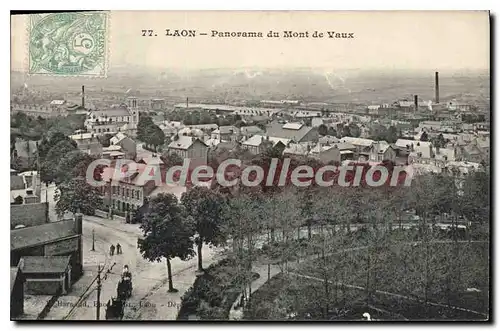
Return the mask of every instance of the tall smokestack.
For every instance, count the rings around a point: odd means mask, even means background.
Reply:
[[[189,108],[189,99],[187,96],[186,101],[186,108]]]
[[[439,72],[435,72],[435,102],[438,103],[439,103]]]
[[[415,95],[414,97],[414,101],[415,111],[418,111],[418,95]]]
[[[85,89],[83,84],[82,86],[82,106],[84,109],[85,105]]]

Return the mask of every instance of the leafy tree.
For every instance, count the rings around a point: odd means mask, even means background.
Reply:
[[[93,215],[96,208],[99,208],[102,202],[98,189],[88,184],[85,178],[77,177],[64,182],[58,186],[58,190],[55,195],[56,205],[56,211],[59,216],[61,216],[68,211],[74,213],[81,212],[87,215]]]
[[[349,127],[350,135],[353,137],[360,137],[361,133],[359,126],[353,123],[351,123],[350,125],[349,123]]]
[[[148,137],[149,143],[153,145],[155,149],[156,150],[158,146],[163,145],[165,141],[165,135],[161,128],[156,125],[154,125],[148,129],[151,131],[148,133]]]
[[[387,135],[388,129],[384,126],[380,124],[373,124],[370,128],[370,138],[377,141],[384,140],[386,140],[388,135],[388,133]]]
[[[347,126],[343,126],[342,131],[342,136],[344,137],[348,136],[348,137],[352,136],[351,133],[350,127],[346,125]]]
[[[386,141],[389,143],[394,143],[397,141],[398,137],[398,132],[396,127],[392,126],[390,126],[387,131],[387,134],[385,140]]]
[[[335,137],[337,137],[338,134],[336,130],[334,129],[336,128],[330,127],[329,126],[327,135]]]
[[[187,213],[194,220],[194,228],[197,235],[195,242],[197,246],[198,264],[198,270],[203,271],[202,258],[202,250],[203,244],[217,246],[222,244],[226,241],[224,235],[221,230],[223,213],[225,204],[225,199],[223,195],[218,192],[209,189],[205,187],[196,187],[184,193],[181,198],[181,202]]]
[[[98,139],[100,143],[103,147],[109,147],[110,145],[110,140],[113,136],[112,134],[106,133],[105,134],[98,137]]]
[[[168,169],[174,166],[182,165],[183,163],[183,159],[176,153],[175,153],[167,151],[166,152],[162,154],[161,159],[164,163],[166,169]]]
[[[164,258],[166,259],[169,285],[168,292],[178,292],[173,286],[171,263],[172,259],[178,257],[182,260],[187,260],[194,256],[192,237],[194,233],[191,222],[186,222],[185,218],[186,214],[183,206],[179,204],[177,198],[172,194],[165,194],[161,193],[149,201],[149,211],[145,215],[142,223],[140,227],[143,232],[144,238],[138,240],[138,247],[143,257],[152,262],[159,262]]]
[[[322,124],[318,127],[318,133],[323,136],[324,136],[328,134],[328,127],[326,125]]]
[[[62,181],[58,179],[57,169],[59,164],[64,157],[71,152],[76,150],[75,146],[72,144],[70,140],[61,140],[51,147],[41,165],[41,180],[47,184],[54,182],[60,183]]]
[[[421,136],[420,139],[420,141],[428,141],[429,137],[428,139],[428,134],[424,131]]]

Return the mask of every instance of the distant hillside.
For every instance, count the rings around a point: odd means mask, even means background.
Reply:
[[[12,73],[11,84],[13,91],[23,87],[25,83],[31,88],[52,93],[57,92],[62,93],[79,94],[81,84],[85,86],[89,94],[96,93],[125,95],[126,91],[135,90],[141,97],[158,96],[175,99],[183,99],[187,97],[200,100],[209,99],[225,101],[272,99],[294,99],[308,101],[375,103],[382,102],[389,102],[405,97],[411,98],[413,94],[418,94],[420,98],[434,100],[434,72],[397,72],[379,73],[356,70],[337,72],[332,70],[308,69],[283,70],[275,69],[216,69],[196,71],[168,70],[162,71],[149,69],[145,71],[136,67],[128,68],[122,67],[111,70],[108,78],[97,79],[57,78],[42,76],[26,76],[21,73]],[[442,102],[450,99],[467,100],[489,100],[490,89],[488,73],[467,72],[459,74],[440,73],[440,94]]]

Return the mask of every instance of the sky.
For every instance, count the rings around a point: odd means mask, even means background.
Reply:
[[[292,68],[367,69],[442,70],[489,69],[490,39],[489,14],[485,11],[397,12],[212,12],[132,11],[111,11],[108,30],[109,68],[111,73],[113,68],[130,66],[154,69],[165,69],[256,68]],[[13,16],[11,22],[11,70],[26,71],[28,66],[27,53],[29,34],[26,16]],[[265,37],[270,30],[278,32],[289,31],[303,32],[308,31],[310,35],[315,31],[322,32],[327,36],[327,31],[354,33],[354,39],[313,38],[269,38]],[[222,31],[263,32],[264,38],[237,38],[211,37],[211,30]],[[195,38],[165,37],[165,29],[187,29],[198,31]],[[142,37],[142,30],[153,30],[157,37]],[[206,32],[208,36],[200,36],[199,32]]]

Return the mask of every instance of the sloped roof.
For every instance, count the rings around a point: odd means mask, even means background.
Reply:
[[[10,267],[10,291],[12,292],[15,282],[19,274],[19,270],[20,271],[18,267]]]
[[[283,154],[303,155],[304,156],[308,154],[309,153],[309,149],[307,144],[295,143],[297,144],[290,144],[289,147],[286,147],[283,152]]]
[[[114,107],[106,109],[100,110],[92,110],[91,113],[96,116],[98,117],[102,117],[106,116],[110,117],[123,116],[130,116],[131,114],[128,108],[119,106],[121,107]]]
[[[298,142],[304,138],[313,128],[297,123],[292,123],[282,124],[278,122],[273,122],[267,127],[266,135],[272,137],[283,138],[291,140]]]
[[[453,148],[433,148],[433,150],[434,158],[438,160],[449,161],[455,161],[456,157],[455,149]]]
[[[119,143],[122,140],[126,138],[127,138],[127,136],[121,132],[119,132],[109,140],[112,145],[115,145]]]
[[[285,146],[292,140],[278,137],[268,137],[260,135],[255,135],[250,138],[242,143],[242,145],[253,146],[260,146],[260,144],[264,141],[268,139],[273,145],[273,146],[280,142],[284,144]]]
[[[248,126],[246,127],[242,127],[240,128],[240,132],[245,135],[252,134],[257,134],[265,132],[260,128],[257,126]]]
[[[66,221],[62,221],[49,223],[36,226],[19,229],[11,230],[11,243],[10,241],[11,250],[15,250],[21,248],[33,246],[70,236],[75,235],[74,226],[74,220],[68,220]]]
[[[32,223],[41,224],[46,223],[47,219],[47,213],[48,205],[45,203],[29,203],[31,204],[14,205],[10,205],[11,223],[12,226],[19,225],[34,224]],[[14,196],[14,198],[21,193],[24,198],[26,195],[26,191],[22,190]]]
[[[70,261],[71,256],[26,256],[22,257],[20,264],[22,272],[26,274],[41,273],[62,273],[66,272]]]
[[[376,142],[374,140],[361,138],[349,137],[346,136],[341,138],[341,142],[349,143],[356,146],[363,146],[367,147],[370,146]]]
[[[398,139],[395,144],[397,147],[406,148],[408,144],[411,148],[412,144],[415,148],[416,147],[418,143],[420,146],[424,146],[429,147],[431,144],[431,142],[421,141],[405,139]]]
[[[214,133],[227,134],[238,133],[239,131],[239,129],[237,127],[233,126],[220,126],[218,129],[218,133],[216,129],[214,132]]]
[[[206,144],[204,142],[194,137],[178,135],[177,139],[172,141],[168,146],[168,148],[185,150],[191,147],[192,144],[197,140],[204,144]]]
[[[21,190],[25,188],[25,184],[23,178],[24,177],[12,175],[10,177],[10,190]]]

